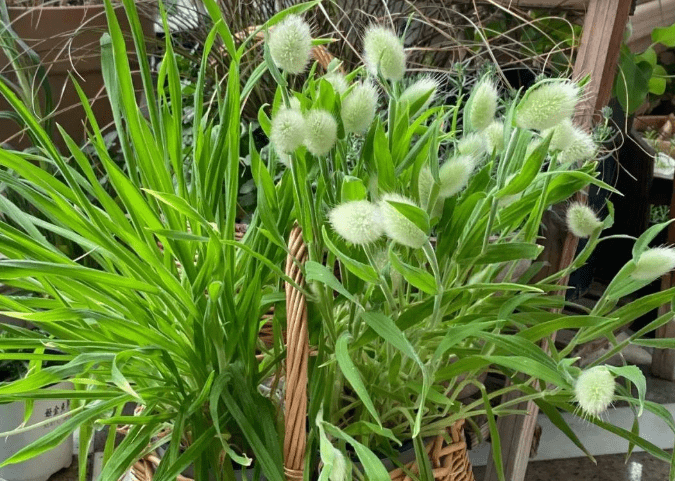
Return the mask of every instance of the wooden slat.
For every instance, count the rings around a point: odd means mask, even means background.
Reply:
[[[631,0],[592,0],[585,15],[583,33],[573,75],[577,80],[590,73],[592,82],[586,86],[584,100],[578,105],[574,123],[588,129],[592,124],[594,114],[607,104],[610,98],[620,46],[631,6]],[[522,481],[525,477],[538,410],[536,404],[530,402],[521,404],[516,408],[528,411],[527,416],[513,416],[500,418],[498,422],[506,481]],[[567,232],[564,238],[562,251],[554,264],[559,269],[564,268],[572,262],[576,251],[577,239]],[[485,481],[497,481],[498,477],[490,456],[485,477]],[[554,245],[560,240],[551,239]]]

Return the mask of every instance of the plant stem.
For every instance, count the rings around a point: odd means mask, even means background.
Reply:
[[[434,301],[434,310],[432,316],[431,329],[435,328],[438,324],[441,318],[441,310],[443,291],[441,278],[436,255],[434,250],[429,240],[428,239],[422,248],[430,264],[436,281],[437,291]]]
[[[391,313],[393,317],[397,317],[396,301],[390,288],[383,275],[380,273],[376,263],[370,246],[364,244],[363,248],[367,258],[372,267],[378,271],[379,280],[379,284],[382,291],[386,299]]]

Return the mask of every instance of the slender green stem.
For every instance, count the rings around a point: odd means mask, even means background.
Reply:
[[[435,328],[438,324],[442,316],[441,310],[443,293],[443,288],[441,276],[435,252],[428,239],[422,248],[430,264],[436,281],[437,291],[434,301],[434,310],[432,315],[431,328]]]
[[[392,316],[396,316],[397,312],[397,304],[389,285],[383,275],[380,272],[379,277],[379,284],[382,291],[387,301]],[[376,263],[370,245],[364,245],[363,248],[369,262],[373,268],[379,271]]]

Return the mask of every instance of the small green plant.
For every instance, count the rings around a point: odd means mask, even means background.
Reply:
[[[657,53],[654,48],[657,44],[668,47],[675,47],[675,24],[668,27],[658,27],[653,30],[651,36],[653,43],[641,53],[633,53],[625,43],[621,47],[618,68],[613,88],[613,92],[626,114],[632,114],[642,105],[650,94],[657,96],[665,94],[669,76],[664,66],[658,63]]]

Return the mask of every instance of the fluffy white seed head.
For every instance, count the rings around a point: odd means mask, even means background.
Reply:
[[[566,220],[568,228],[575,236],[582,238],[586,238],[593,234],[598,228],[602,227],[603,223],[597,216],[595,212],[588,206],[579,202],[575,202],[568,207],[566,215]]]
[[[347,81],[345,77],[342,73],[335,71],[326,74],[323,78],[330,83],[335,91],[336,92],[341,95],[348,89],[348,85]]]
[[[542,137],[547,137],[552,131],[553,133],[549,147],[549,151],[562,151],[574,141],[575,132],[575,128],[570,118],[565,118],[558,124],[552,128],[544,130],[541,133]]]
[[[304,124],[306,133],[304,141],[306,147],[309,152],[318,157],[325,156],[333,147],[337,139],[337,123],[334,118],[328,111],[320,109],[313,109],[306,113]]]
[[[365,133],[370,127],[375,117],[377,105],[378,95],[376,87],[371,82],[367,82],[356,85],[344,99],[342,103],[341,112],[341,116],[344,128],[347,133]]]
[[[439,83],[437,80],[430,77],[423,77],[415,82],[405,89],[399,98],[399,101],[402,106],[412,108],[413,104],[428,96],[424,103],[409,113],[413,116],[427,109],[435,97],[439,87]]]
[[[443,198],[447,198],[456,194],[466,186],[475,167],[475,161],[471,156],[465,155],[460,155],[450,159],[443,164],[439,170],[439,177],[441,182],[439,196]]]
[[[378,206],[366,200],[359,200],[346,202],[337,206],[330,211],[328,216],[333,229],[344,239],[352,244],[361,245],[372,243],[376,241],[382,236],[383,232],[379,219],[380,216]]]
[[[267,42],[272,59],[278,68],[291,74],[298,74],[304,71],[310,59],[312,46],[312,39],[309,26],[299,15],[290,15],[272,29],[268,37]]]
[[[575,398],[584,415],[592,417],[596,417],[607,409],[611,403],[614,397],[616,383],[613,374],[604,366],[596,366],[583,371],[579,376],[574,386]]]
[[[467,155],[477,159],[483,156],[486,151],[486,143],[482,134],[475,133],[471,133],[464,136],[457,144],[457,151],[462,155]]]
[[[651,280],[659,278],[675,268],[675,249],[668,247],[656,247],[647,250],[641,254],[631,275],[635,280]]]
[[[598,151],[598,146],[595,142],[590,134],[578,128],[574,127],[574,132],[572,142],[568,144],[566,148],[562,150],[558,160],[565,163],[572,162],[581,162],[586,161],[595,157]]]
[[[487,145],[487,151],[490,153],[503,151],[505,146],[504,141],[504,124],[500,121],[494,121],[486,128],[481,132],[484,137],[485,144]]]
[[[467,109],[464,113],[467,117],[468,125],[471,130],[479,131],[483,130],[493,123],[496,111],[498,98],[498,93],[494,83],[490,80],[484,77],[473,89],[467,104]]]
[[[295,151],[303,142],[305,138],[305,122],[302,114],[299,110],[282,108],[276,114],[272,120],[271,127],[270,139],[276,151],[282,154],[289,154]]]
[[[580,89],[577,84],[569,81],[553,81],[536,86],[530,89],[516,108],[515,120],[517,125],[522,128],[537,130],[545,130],[555,126],[564,120],[570,118],[573,114],[580,95]]]
[[[390,193],[384,195],[379,203],[383,228],[387,236],[398,243],[415,249],[420,248],[427,242],[427,234],[418,227],[392,205],[388,201],[412,205],[416,205],[413,201],[399,194]]]
[[[397,81],[402,79],[406,69],[406,60],[404,50],[401,41],[393,31],[381,26],[372,25],[365,31],[364,42],[364,56],[366,67],[373,76],[377,76],[378,72],[387,80]]]

